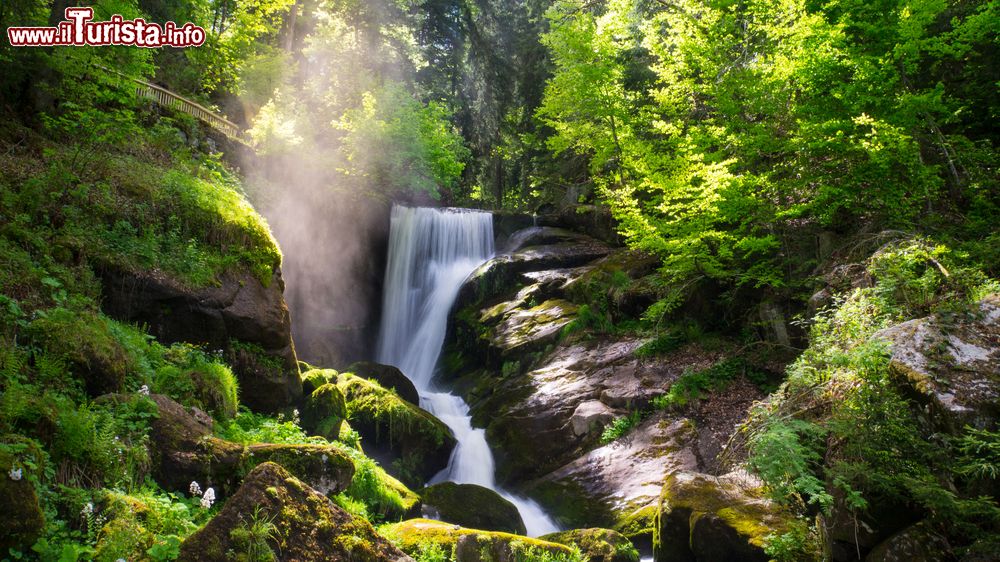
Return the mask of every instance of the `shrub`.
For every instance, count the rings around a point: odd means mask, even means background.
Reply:
[[[604,429],[601,436],[601,444],[607,444],[613,442],[624,436],[641,422],[642,417],[640,412],[635,411],[626,416],[618,417],[607,425]]]

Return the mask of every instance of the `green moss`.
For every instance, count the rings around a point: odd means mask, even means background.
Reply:
[[[572,557],[576,553],[567,546],[543,540],[508,533],[477,530],[464,528],[448,523],[426,519],[412,519],[403,522],[380,527],[378,531],[405,552],[412,555],[420,550],[421,545],[436,544],[450,551],[461,537],[472,535],[480,539],[495,540],[509,544],[518,543],[522,545]]]
[[[44,463],[43,453],[36,443],[14,436],[5,436],[0,443],[0,503],[4,510],[4,530],[0,534],[0,552],[6,552],[10,549],[28,552],[45,527],[46,520],[36,490]]]
[[[116,392],[124,387],[128,374],[136,372],[138,367],[136,358],[115,336],[111,321],[102,315],[88,311],[74,311],[64,308],[56,308],[50,310],[30,324],[29,331],[35,341],[48,352],[64,359],[70,364],[73,373],[83,381],[89,393],[94,396],[109,392]]]
[[[347,416],[347,407],[344,395],[336,385],[328,383],[320,386],[309,395],[302,411],[302,426],[308,430],[314,435],[318,435],[333,440],[339,437],[342,423]]]
[[[338,372],[332,369],[320,369],[311,367],[307,370],[302,372],[300,376],[303,384],[303,394],[307,396],[311,395],[316,389],[328,383],[337,383]]]
[[[386,389],[372,381],[361,378],[349,373],[342,373],[338,379],[337,386],[343,393],[347,402],[347,415],[353,427],[376,445],[384,445],[393,450],[397,458],[404,459],[406,466],[413,466],[422,469],[446,456],[454,443],[454,438],[445,424],[427,412],[399,397],[396,393]],[[430,474],[400,474],[408,482],[418,484]]]
[[[419,491],[423,505],[434,509],[441,520],[472,528],[493,531],[500,531],[525,535],[526,529],[516,506],[492,490],[472,484],[457,484],[450,481],[429,486]]]
[[[540,539],[579,548],[590,562],[639,562],[639,553],[631,541],[622,535],[610,529],[592,528],[565,531],[541,536]]]
[[[236,377],[228,366],[192,346],[185,344],[176,344],[164,352],[164,360],[168,363],[157,369],[154,378],[153,391],[164,394],[187,406],[195,406],[211,414],[221,422],[230,419],[237,414],[238,400],[238,383]]]

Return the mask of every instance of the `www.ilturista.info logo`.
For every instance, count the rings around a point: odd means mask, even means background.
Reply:
[[[141,18],[126,20],[120,15],[113,15],[109,21],[93,22],[93,9],[89,7],[67,7],[65,11],[66,21],[61,22],[55,27],[10,27],[7,31],[9,41],[12,46],[99,46],[117,45],[134,46],[148,48],[202,46],[207,35],[202,27],[189,23],[179,26],[172,22],[167,22],[163,25],[146,21]]]

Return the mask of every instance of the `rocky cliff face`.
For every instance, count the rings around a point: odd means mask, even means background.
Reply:
[[[241,401],[253,410],[271,412],[295,404],[302,396],[295,350],[292,342],[290,315],[283,296],[284,284],[279,270],[265,283],[247,271],[225,271],[216,286],[191,288],[155,270],[138,272],[109,267],[102,270],[103,292],[102,310],[113,318],[148,326],[150,333],[163,343],[186,342],[225,352],[239,379]]]
[[[691,414],[661,412],[647,418],[622,439],[602,444],[602,431],[615,419],[646,409],[686,372],[707,368],[725,357],[724,348],[708,350],[692,344],[665,355],[641,357],[636,353],[649,339],[608,330],[591,337],[574,337],[574,327],[591,322],[596,311],[613,307],[612,316],[634,317],[656,299],[652,284],[644,282],[656,267],[656,259],[615,247],[590,236],[560,228],[530,226],[518,231],[502,234],[501,253],[478,269],[462,288],[453,316],[444,362],[444,374],[462,391],[472,408],[474,425],[485,427],[496,453],[499,479],[535,497],[566,527],[598,526],[612,528],[641,543],[651,544],[664,480],[677,471],[709,470],[732,429],[732,417],[720,417],[717,423]],[[761,393],[748,383],[734,386],[738,391],[729,406],[738,418]]]

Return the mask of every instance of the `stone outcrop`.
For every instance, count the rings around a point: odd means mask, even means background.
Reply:
[[[766,537],[773,534],[779,535],[790,530],[795,518],[762,496],[759,484],[746,474],[731,473],[721,477],[680,471],[669,475],[663,488],[654,543],[654,558],[656,562],[723,562],[737,560],[748,562],[767,562],[771,559],[764,551]]]
[[[278,462],[293,474],[324,494],[336,494],[348,488],[354,473],[354,466],[346,454],[336,445],[238,444],[212,436],[212,419],[203,412],[185,408],[166,396],[153,394],[150,398],[157,404],[159,415],[152,422],[150,434],[152,445],[152,471],[156,480],[164,489],[185,493],[193,480],[199,482],[203,488],[214,487],[221,497],[233,493],[239,485],[244,474],[255,465],[267,461]],[[111,396],[116,400],[132,400],[136,397]]]
[[[131,272],[108,266],[102,271],[103,291],[102,309],[105,313],[116,319],[148,326],[150,333],[163,343],[186,342],[226,351],[228,360],[239,380],[242,402],[254,410],[272,412],[295,404],[302,396],[294,347],[292,343],[289,313],[283,297],[284,283],[278,270],[266,284],[249,272],[228,271],[221,275],[218,286],[191,288],[157,271]]]
[[[277,464],[264,462],[249,473],[243,484],[209,523],[182,543],[178,561],[227,561],[261,547],[264,541],[275,559],[280,561],[323,560],[342,562],[366,561],[413,562],[410,558],[378,534],[367,521],[352,516]],[[254,524],[267,526],[267,533],[250,534],[249,528]]]
[[[979,428],[995,429],[1000,423],[1000,295],[993,295],[978,303],[971,311],[950,313],[909,321],[878,332],[875,337],[889,341],[891,348],[891,369],[912,396],[925,406],[929,422],[936,430],[959,434],[967,424]]]
[[[502,497],[496,492],[487,488],[472,484],[457,484],[450,481],[426,487],[418,492],[423,504],[422,510],[425,517],[456,524],[466,527],[490,531],[498,531],[522,535],[526,533],[525,525],[515,505]]]

